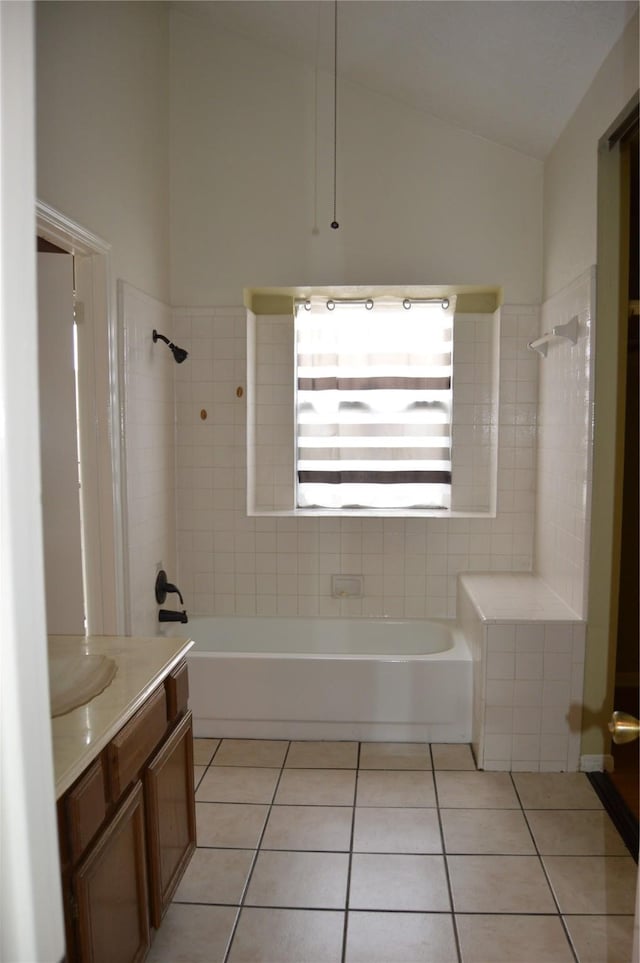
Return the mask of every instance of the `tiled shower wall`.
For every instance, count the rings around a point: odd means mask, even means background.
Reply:
[[[528,306],[505,306],[500,311],[500,422],[497,487],[497,514],[495,518],[427,519],[248,517],[246,511],[246,309],[238,307],[173,309],[172,336],[191,353],[187,362],[176,368],[178,575],[189,613],[204,615],[291,615],[369,617],[453,617],[456,613],[456,577],[462,571],[531,571],[534,533],[537,360],[526,345],[539,332],[539,309]],[[331,574],[363,574],[364,598],[340,600],[330,597]]]
[[[541,577],[581,617],[585,618],[588,569],[588,552],[592,423],[592,342],[595,289],[595,266],[543,304],[541,315],[541,332],[550,331],[556,325],[565,323],[575,316],[579,319],[578,341],[575,345],[558,339],[549,344],[547,356],[539,360],[539,405],[538,420],[536,567]]]
[[[127,632],[132,635],[154,635],[158,634],[157,607],[154,591],[155,576],[159,565],[165,568],[171,581],[176,577],[175,500],[174,471],[175,458],[174,361],[166,345],[151,341],[154,327],[165,334],[171,327],[171,312],[167,306],[121,281],[118,290],[120,323],[124,344],[124,404],[127,492],[126,507],[127,543]]]

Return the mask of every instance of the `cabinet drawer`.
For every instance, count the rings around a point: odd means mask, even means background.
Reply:
[[[189,693],[188,672],[187,661],[183,661],[170,673],[165,682],[167,697],[168,718],[172,722],[187,709]]]
[[[105,776],[101,758],[98,758],[65,798],[66,819],[69,830],[69,842],[71,857],[74,862],[80,857],[105,819],[106,809]]]
[[[163,736],[167,727],[166,699],[164,686],[160,686],[144,705],[128,722],[108,746],[109,774],[109,786],[112,801],[116,801],[130,782],[136,778],[144,763]]]

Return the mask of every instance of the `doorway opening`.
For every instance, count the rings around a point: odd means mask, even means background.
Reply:
[[[49,206],[37,201],[36,208],[36,233],[50,251],[52,247],[74,256],[74,285],[76,290],[78,427],[82,464],[82,544],[85,579],[86,629],[89,634],[124,635],[124,550],[122,498],[119,367],[116,315],[112,310],[110,259],[109,244]]]

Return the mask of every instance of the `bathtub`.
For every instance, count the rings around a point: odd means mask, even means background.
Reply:
[[[472,667],[470,651],[459,626],[453,621],[370,619],[245,617],[190,618],[188,631],[195,644],[188,656],[190,700],[197,737],[403,741],[469,742],[471,738],[472,703]],[[185,627],[176,625],[176,634],[185,635]]]

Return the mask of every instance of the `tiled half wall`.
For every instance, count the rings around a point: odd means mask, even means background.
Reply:
[[[579,768],[585,647],[585,624],[538,576],[522,574],[462,575],[459,581],[459,617],[470,645],[473,663],[473,705],[472,739],[478,767],[487,770],[520,771],[575,771]]]
[[[500,310],[500,395],[496,517],[443,519],[321,518],[246,516],[246,392],[247,312],[243,307],[178,308],[173,310],[172,337],[191,354],[187,362],[175,368],[176,412],[178,578],[190,613],[204,615],[251,615],[439,618],[456,616],[456,580],[459,572],[529,572],[532,568],[534,531],[537,358],[526,347],[539,331],[539,309],[531,306],[503,306]],[[365,595],[360,600],[331,598],[331,574],[363,574]]]

